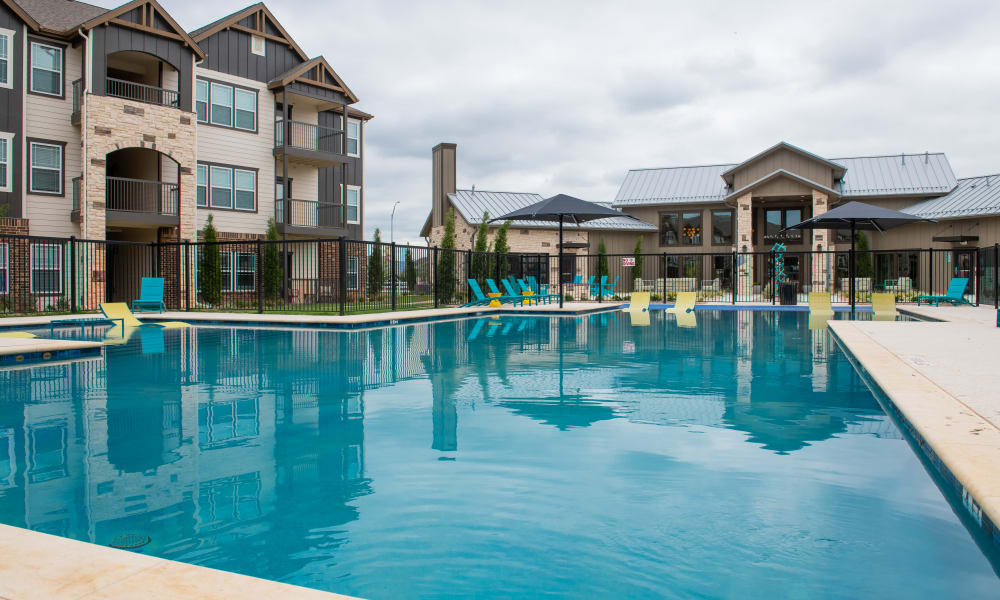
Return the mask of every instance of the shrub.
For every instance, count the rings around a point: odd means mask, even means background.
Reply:
[[[650,295],[650,298],[651,302],[658,302],[662,300],[662,296],[658,293],[654,293]]]
[[[508,274],[508,263],[505,256],[511,251],[508,242],[508,232],[511,225],[511,221],[506,221],[498,230],[495,237],[493,250],[499,261],[499,274],[500,278],[505,278]]]
[[[481,281],[486,278],[490,277],[491,269],[488,240],[489,218],[489,213],[485,211],[482,216],[482,220],[477,229],[473,251],[470,278]]]
[[[377,298],[381,295],[384,278],[383,261],[383,249],[381,245],[380,230],[377,228],[374,235],[374,243],[368,261],[367,273],[368,293],[370,297]]]
[[[416,268],[411,249],[407,247],[404,257],[404,277],[407,287],[408,293],[415,293],[417,282],[417,275]]]
[[[596,281],[600,282],[602,276],[606,276],[609,274],[608,261],[606,254],[606,245],[603,237],[599,240],[598,251]]]
[[[277,243],[267,243],[265,247],[263,259],[263,276],[264,296],[267,301],[274,301],[278,299],[281,293],[284,275]],[[272,242],[277,242],[278,236],[274,218],[269,218],[267,226],[266,239]]]
[[[222,276],[220,252],[218,246],[217,232],[213,223],[213,217],[210,213],[204,231],[204,247],[199,268],[199,292],[202,300],[213,307],[221,303]]]
[[[642,279],[642,273],[643,264],[642,247],[643,237],[641,234],[637,239],[634,251],[634,259],[635,265],[632,269],[632,276],[633,286],[636,279]]]
[[[441,249],[445,250],[441,255],[438,262],[437,286],[439,301],[444,304],[450,303],[455,293],[456,273],[455,232],[455,217],[454,208],[451,208],[446,219],[444,235],[441,244]]]

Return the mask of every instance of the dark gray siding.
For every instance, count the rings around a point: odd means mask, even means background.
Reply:
[[[339,191],[342,180],[342,167],[336,166],[318,169],[319,188],[318,192],[320,201],[326,201],[335,202],[339,201]],[[363,159],[359,158],[348,158],[347,169],[347,185],[362,185],[363,167]],[[340,126],[338,113],[327,111],[318,113],[318,124],[323,127],[336,128]],[[361,225],[348,225],[347,230],[347,238],[352,239],[363,239],[363,233]],[[361,205],[359,209],[363,221],[364,209],[365,190],[362,189]]]
[[[22,67],[23,63],[22,48],[24,31],[20,19],[8,9],[5,4],[0,3],[0,27],[15,31],[9,58],[10,69],[9,74],[13,83],[12,89],[0,88],[0,130],[14,134],[10,150],[11,154],[10,171],[8,175],[11,179],[11,192],[0,193],[0,205],[8,205],[7,217],[21,217],[21,181],[23,174],[21,159],[21,149],[23,140],[22,121],[23,91],[22,80]]]
[[[170,64],[179,71],[179,88],[180,108],[185,111],[192,111],[192,86],[193,52],[180,42],[140,31],[114,25],[97,27],[92,30],[93,50],[93,71],[94,81],[92,87],[93,93],[103,95],[106,85],[106,57],[114,52],[131,50],[148,53]]]
[[[266,56],[258,56],[250,52],[251,34],[234,30],[223,30],[201,41],[200,46],[207,56],[202,66],[206,69],[264,82],[268,82],[303,62],[298,55],[286,45],[266,39]]]
[[[333,90],[300,82],[293,82],[287,86],[289,90],[300,94],[319,99],[328,100],[342,104],[346,103],[350,105],[351,101],[342,94]]]

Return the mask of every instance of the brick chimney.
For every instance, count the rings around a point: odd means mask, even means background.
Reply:
[[[440,143],[432,149],[432,191],[433,211],[431,227],[443,226],[450,205],[446,195],[456,192],[456,165],[457,145],[453,143]]]

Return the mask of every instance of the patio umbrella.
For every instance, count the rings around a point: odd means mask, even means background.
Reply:
[[[610,208],[563,194],[558,194],[534,204],[519,209],[502,216],[491,219],[490,222],[503,221],[543,221],[559,223],[559,286],[560,308],[563,307],[564,296],[561,272],[563,252],[563,233],[564,223],[568,222],[578,225],[585,222],[597,219],[613,217],[628,217],[640,222],[639,219]]]
[[[855,201],[851,201],[821,214],[781,230],[780,234],[790,230],[817,229],[842,229],[849,227],[851,231],[851,249],[849,257],[849,288],[851,311],[855,311],[855,238],[856,230],[872,230],[880,232],[903,225],[920,222],[937,222],[931,219]]]

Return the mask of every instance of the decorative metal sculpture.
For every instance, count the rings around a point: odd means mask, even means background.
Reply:
[[[780,242],[778,242],[770,249],[774,256],[774,279],[775,284],[780,284],[786,282],[784,255],[786,248],[784,244]]]

